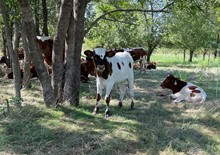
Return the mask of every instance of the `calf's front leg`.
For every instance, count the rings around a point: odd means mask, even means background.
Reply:
[[[95,107],[93,111],[93,114],[97,114],[99,111],[99,102],[101,98],[101,95],[97,93],[96,98],[96,103]]]

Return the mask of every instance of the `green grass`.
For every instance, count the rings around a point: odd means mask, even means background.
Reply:
[[[96,115],[92,115],[95,102],[95,95],[96,91],[95,80],[91,79],[88,83],[81,83],[81,100],[78,108],[63,104],[55,109],[49,109],[44,106],[43,102],[41,89],[39,86],[39,81],[35,80],[31,89],[22,90],[23,102],[23,107],[21,110],[11,107],[10,114],[5,115],[0,115],[0,154],[7,154],[54,155],[73,155],[77,154],[106,155],[148,154],[152,155],[156,154],[167,155],[185,154],[189,155],[200,154],[220,154],[220,98],[219,96],[220,90],[218,86],[218,93],[216,96],[216,81],[220,79],[218,73],[218,64],[219,60],[212,60],[209,65],[202,61],[200,57],[194,59],[193,63],[182,63],[182,55],[166,54],[158,52],[152,56],[152,61],[156,61],[158,66],[157,70],[140,74],[135,70],[135,109],[130,111],[130,101],[127,95],[122,108],[120,110],[117,106],[119,96],[118,91],[114,89],[110,106],[112,115],[109,119],[104,119],[105,103],[102,99],[100,109],[100,113]],[[161,89],[159,85],[170,71],[185,80],[189,80],[194,83],[202,87],[208,94],[207,101],[202,105],[196,105],[186,102],[175,104],[169,98],[165,96],[168,92]],[[10,100],[14,94],[12,81],[5,78],[0,78],[0,102],[2,106],[6,99]]]

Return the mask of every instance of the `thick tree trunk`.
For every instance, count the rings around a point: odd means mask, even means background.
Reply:
[[[8,22],[9,20],[7,15],[5,1],[0,0],[0,8],[2,15],[5,27],[6,34],[7,46],[9,53],[11,57],[12,63],[12,67],[14,79],[15,92],[15,96],[19,99],[21,98],[21,92],[20,94],[21,84],[20,69],[18,60],[18,56],[17,58],[15,52],[18,52],[13,50],[13,46],[11,36],[11,32],[10,27]],[[18,106],[20,106],[20,103],[18,103]]]
[[[147,58],[147,62],[150,62],[150,60],[152,52],[151,50],[148,50]]]
[[[46,0],[42,0],[42,5],[43,19],[43,34],[46,36],[48,36],[48,25],[47,24],[48,20],[48,16],[47,5]]]
[[[192,50],[190,50],[189,60],[187,61],[192,62],[193,55],[194,51]]]
[[[68,47],[66,61],[65,76],[64,95],[65,99],[67,99],[71,105],[75,105],[75,106],[79,105],[80,82],[80,66],[81,60],[80,62],[82,46],[84,35],[84,18],[87,1],[85,0],[74,0],[73,5],[73,17],[71,17],[70,24],[68,32]],[[69,54],[71,58],[68,57]],[[73,48],[73,51],[70,50]]]
[[[52,75],[52,83],[57,100],[61,101],[63,97],[62,98],[63,92],[63,83],[64,65],[64,57],[63,59],[65,48],[65,41],[66,35],[69,25],[70,16],[72,12],[72,8],[73,4],[72,0],[64,0],[61,6],[56,31],[57,32],[54,38],[53,51],[53,56]]]
[[[51,85],[51,80],[43,61],[42,55],[41,55],[37,44],[36,35],[36,27],[34,23],[31,7],[30,6],[28,0],[18,0],[22,12],[22,16],[26,30],[27,38],[29,45],[30,55],[32,59],[34,65],[38,76],[42,86],[43,92],[44,101],[47,106],[55,106],[56,104],[56,100],[55,98],[53,89]]]

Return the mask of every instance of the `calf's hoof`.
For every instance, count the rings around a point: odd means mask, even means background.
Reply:
[[[118,105],[119,108],[123,107],[122,106],[122,102],[119,102]]]
[[[131,106],[131,110],[135,109],[134,108],[134,104],[132,100]]]
[[[105,112],[105,118],[107,118],[111,116],[110,113],[109,109],[108,111]]]
[[[96,115],[99,111],[99,107],[95,107],[93,111],[93,114]]]

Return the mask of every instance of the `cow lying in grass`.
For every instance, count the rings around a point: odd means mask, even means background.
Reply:
[[[178,102],[177,103],[182,101],[193,102],[197,102],[202,103],[206,100],[206,96],[207,96],[204,90],[201,88],[189,82],[182,81],[178,78],[175,78],[172,74],[167,77],[166,78],[160,86],[164,89],[165,88],[171,89],[173,93],[173,94],[170,95],[171,98],[175,99],[174,102]]]
[[[120,90],[120,100],[118,106],[120,107],[122,106],[122,102],[126,91],[125,82],[127,79],[128,83],[129,92],[131,100],[131,109],[133,109],[134,105],[133,98],[134,94],[133,85],[134,80],[133,67],[133,60],[131,56],[128,52],[116,52],[112,50],[107,52],[105,48],[98,47],[100,48],[94,48],[94,52],[88,50],[83,53],[88,57],[92,57],[94,58],[95,68],[94,72],[96,73],[96,84],[97,88],[96,105],[93,112],[95,115],[99,110],[99,102],[101,98],[103,89],[105,88],[106,90],[105,100],[107,105],[106,108],[105,115],[107,118],[110,114],[109,106],[110,102],[110,94],[114,84],[117,84]]]

